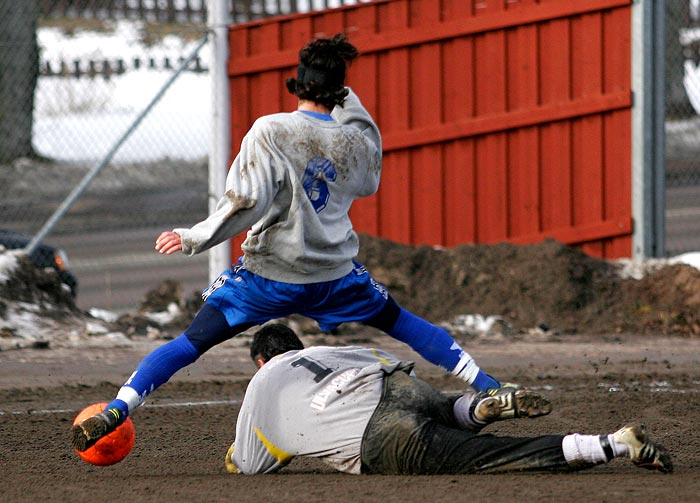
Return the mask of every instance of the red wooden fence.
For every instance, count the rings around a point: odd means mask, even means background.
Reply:
[[[237,25],[230,28],[230,77],[233,157],[250,125],[259,115],[294,109],[296,102],[283,85],[286,78],[295,74],[298,51],[311,38],[345,32],[362,53],[349,72],[349,82],[378,122],[383,135],[384,153],[383,179],[378,195],[356,202],[351,213],[356,230],[404,243],[450,246],[467,243],[532,243],[550,237],[582,249],[590,255],[609,258],[630,257],[632,252],[631,163],[631,79],[630,74],[631,0],[382,0],[370,3]],[[235,254],[242,240],[241,236],[234,241]]]

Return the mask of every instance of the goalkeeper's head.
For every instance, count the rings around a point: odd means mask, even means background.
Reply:
[[[292,329],[282,324],[277,323],[265,325],[254,334],[253,340],[250,349],[250,357],[259,368],[275,356],[294,350],[304,349],[303,344]]]

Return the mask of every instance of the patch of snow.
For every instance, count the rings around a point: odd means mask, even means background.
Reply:
[[[619,276],[624,279],[633,279],[640,280],[645,276],[662,268],[668,265],[668,259],[619,259],[614,262],[619,266],[618,272]]]
[[[669,259],[669,264],[678,264],[680,263],[688,265],[700,270],[700,252],[688,252]]]
[[[111,332],[97,321],[91,320],[84,320],[76,315],[69,320],[63,319],[59,322],[47,315],[45,308],[37,304],[15,301],[5,302],[6,309],[0,321],[0,351],[19,349],[43,347],[51,348],[64,347],[83,347],[87,344],[93,346],[108,347],[127,346],[132,344],[131,340],[123,334]]]
[[[464,335],[477,336],[502,335],[511,330],[508,322],[499,316],[486,316],[479,314],[463,314],[455,317],[448,323],[442,325],[452,333]]]
[[[674,257],[661,259],[650,258],[646,259],[619,259],[613,262],[619,266],[618,274],[625,280],[630,278],[640,280],[646,275],[654,272],[666,266],[681,264],[685,264],[700,270],[700,252],[689,252]]]
[[[167,311],[161,312],[148,313],[145,315],[148,319],[157,323],[160,325],[165,325],[171,322],[182,313],[180,307],[176,304],[171,302],[167,307]]]
[[[696,113],[700,114],[700,67],[691,60],[687,59],[684,63],[684,75],[683,82],[688,98]]]
[[[0,284],[3,284],[7,282],[16,268],[18,263],[18,257],[17,259],[18,252],[8,251],[0,254]],[[6,249],[0,245],[0,251],[4,251]]]
[[[109,333],[109,329],[105,326],[99,323],[88,321],[85,326],[85,330],[87,335],[103,335]]]
[[[35,95],[33,142],[35,149],[44,156],[62,161],[95,161],[103,158],[149,104],[175,70],[141,69],[127,69],[125,74],[111,76],[109,80],[84,76],[80,78],[40,77]],[[208,73],[183,72],[116,154],[115,163],[144,162],[165,159],[197,160],[206,157],[209,148],[210,82]],[[112,29],[103,32],[80,31],[69,37],[58,27],[41,27],[37,34],[43,61],[95,61],[121,59],[130,65],[134,57],[149,57],[161,62],[166,56],[178,66],[178,58],[189,56],[199,43],[172,35],[166,36],[156,44],[145,47],[140,38],[141,23],[136,21],[120,21],[111,25]],[[205,45],[199,52],[200,59],[208,66],[209,49]]]
[[[96,308],[92,307],[94,308],[89,309],[88,313],[94,318],[104,321],[108,323],[113,323],[117,321],[119,317],[118,314],[108,310]]]

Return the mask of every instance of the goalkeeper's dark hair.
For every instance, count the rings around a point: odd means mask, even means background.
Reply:
[[[344,34],[340,33],[330,38],[321,38],[312,41],[302,48],[299,54],[299,64],[297,70],[297,77],[287,79],[286,84],[288,91],[301,99],[313,101],[321,104],[332,110],[337,105],[342,106],[348,93],[345,87],[345,82],[347,67],[359,54],[358,50],[348,40]]]
[[[259,356],[266,362],[275,356],[282,354],[288,351],[304,349],[303,343],[291,329],[285,325],[277,323],[273,323],[264,326],[254,334],[252,343],[250,349],[250,357],[254,362]]]

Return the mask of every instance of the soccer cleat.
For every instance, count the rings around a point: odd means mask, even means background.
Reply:
[[[503,387],[497,389],[484,391],[477,394],[472,403],[470,415],[478,421],[485,423],[490,423],[502,420],[527,417],[534,418],[549,414],[552,410],[551,402],[546,398],[533,391],[511,387]]]
[[[651,441],[648,436],[644,425],[638,424],[631,424],[623,427],[613,434],[614,441],[625,445],[629,448],[629,457],[636,466],[647,469],[660,471],[664,473],[669,473],[673,471],[673,466],[669,452],[662,446]]]
[[[101,438],[115,430],[120,423],[121,414],[118,409],[112,408],[95,415],[72,427],[72,446],[77,450],[83,452],[92,446]]]
[[[494,396],[499,394],[503,394],[505,392],[516,391],[524,388],[521,385],[513,383],[505,382],[498,388],[491,388],[484,391],[490,396]]]

